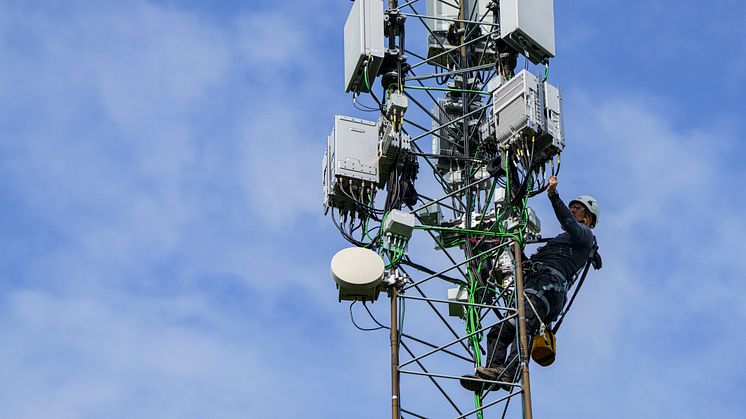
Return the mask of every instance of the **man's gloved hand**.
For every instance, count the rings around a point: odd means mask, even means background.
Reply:
[[[556,188],[558,183],[556,176],[551,176],[548,181],[547,193],[549,196],[553,196],[556,192]]]

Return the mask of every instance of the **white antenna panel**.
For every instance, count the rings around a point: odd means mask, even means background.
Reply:
[[[379,285],[383,279],[385,267],[383,259],[376,253],[369,249],[360,247],[351,247],[339,251],[331,260],[331,275],[339,290],[339,300],[352,300],[375,301],[379,292]]]
[[[384,56],[384,22],[383,5],[381,0],[355,0],[344,27],[344,45],[345,79],[346,92],[369,92],[375,78]],[[367,72],[367,80],[365,76]]]

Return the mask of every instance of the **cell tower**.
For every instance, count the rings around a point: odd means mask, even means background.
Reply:
[[[373,121],[336,115],[323,160],[323,206],[345,239],[355,246],[336,253],[330,265],[341,299],[364,305],[387,293],[391,304],[389,325],[391,344],[392,417],[504,417],[519,408],[511,400],[520,395],[522,417],[532,418],[525,315],[522,262],[524,246],[540,240],[540,222],[528,204],[530,198],[546,190],[547,177],[558,173],[564,142],[560,90],[548,82],[549,59],[555,56],[553,0],[420,0],[406,1],[354,0],[344,28],[344,60],[345,90],[351,93],[354,107],[374,114]],[[513,319],[518,320],[516,372],[510,379],[482,380],[483,386],[470,394],[459,385],[460,376],[484,364],[486,331]],[[421,389],[423,384],[441,396],[444,408],[435,413],[425,413]],[[412,233],[428,238],[437,252],[416,253]],[[426,321],[411,326],[405,322],[405,310],[427,313]],[[436,253],[443,255],[434,263]]]

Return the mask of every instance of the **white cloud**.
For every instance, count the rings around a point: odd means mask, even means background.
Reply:
[[[208,326],[215,318],[200,300],[177,298],[172,301],[156,300],[149,301],[110,295],[104,301],[88,298],[67,298],[36,291],[19,291],[6,296],[3,323],[17,331],[3,346],[4,369],[8,376],[17,378],[4,386],[3,409],[5,417],[95,417],[105,412],[108,417],[126,417],[133,414],[156,417],[158,407],[147,401],[161,399],[167,418],[187,414],[193,409],[207,413],[198,402],[210,393],[209,387],[219,385],[222,391],[231,391],[224,383],[229,380],[235,387],[252,388],[246,364],[229,364],[240,359],[249,360],[256,356],[255,351],[244,343],[238,347],[223,337],[211,336],[193,327],[192,322],[206,321]],[[192,400],[176,401],[192,391],[202,395]]]
[[[318,176],[308,177],[320,164],[324,128],[307,128],[321,108],[308,105],[326,86],[308,81],[319,76],[316,71],[294,74],[295,87],[270,73],[254,80],[255,64],[245,54],[280,68],[298,60],[317,66],[298,54],[307,50],[311,21],[294,18],[289,22],[296,46],[278,55],[271,43],[247,52],[252,25],[267,16],[246,14],[223,27],[187,12],[141,3],[131,5],[63,8],[64,19],[36,8],[5,10],[2,31],[20,41],[2,43],[0,54],[18,65],[2,74],[2,110],[6,132],[0,142],[4,183],[15,199],[5,216],[25,212],[56,240],[29,256],[17,278],[3,271],[4,303],[0,315],[4,338],[2,370],[6,379],[0,411],[2,417],[248,417],[304,416],[311,410],[325,417],[344,417],[346,405],[328,403],[329,394],[351,385],[362,391],[350,400],[381,391],[385,373],[371,384],[349,371],[365,348],[350,339],[345,307],[336,305],[336,293],[328,274],[328,259],[335,242],[308,243],[308,231],[319,231],[320,216],[299,224],[319,212]],[[300,190],[284,199],[277,193],[280,188]],[[361,370],[370,377],[380,374],[373,364]],[[328,348],[328,334],[345,343]],[[278,115],[290,115],[289,122],[280,122]],[[297,404],[286,403],[290,391]],[[277,171],[279,153],[285,166]]]
[[[8,379],[3,382],[0,412],[4,417],[60,418],[195,417],[237,418],[242,417],[309,417],[343,417],[349,410],[349,402],[363,406],[386,395],[386,369],[376,367],[386,363],[386,350],[377,355],[368,352],[370,343],[386,344],[386,333],[361,337],[348,325],[346,307],[338,310],[339,316],[299,314],[309,306],[309,301],[288,302],[271,310],[247,306],[256,302],[239,300],[234,304],[224,296],[218,301],[205,294],[183,294],[169,298],[139,297],[114,292],[90,297],[72,297],[28,289],[8,293],[3,297],[0,324],[14,334],[4,334],[0,370]],[[356,390],[336,404],[330,401],[351,388]],[[361,417],[376,417],[386,406]]]

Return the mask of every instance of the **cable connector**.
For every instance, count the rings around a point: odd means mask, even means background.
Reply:
[[[382,291],[389,288],[394,287],[400,288],[400,293],[403,293],[402,288],[407,285],[412,283],[411,278],[405,273],[398,268],[395,268],[387,272],[381,284]]]
[[[389,116],[393,115],[395,112],[403,116],[408,106],[408,100],[406,96],[400,93],[393,93],[389,95],[389,96],[385,106],[385,111],[388,117]]]
[[[400,132],[404,119],[404,115],[408,106],[408,99],[404,94],[398,93],[391,93],[386,101],[383,109],[387,119],[391,121],[396,132]]]

